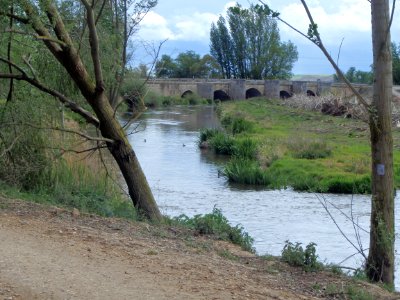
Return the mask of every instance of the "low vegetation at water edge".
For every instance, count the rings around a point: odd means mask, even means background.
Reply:
[[[301,191],[358,194],[370,193],[370,150],[367,124],[359,120],[340,117],[328,116],[321,113],[287,105],[283,102],[259,99],[230,102],[225,102],[219,106],[218,111],[224,130],[205,130],[200,133],[200,143],[206,143],[215,153],[229,155],[231,158],[223,172],[230,182],[258,185],[276,189],[290,187],[296,190]],[[395,180],[396,187],[400,187],[400,152],[395,148],[394,154]],[[394,134],[395,146],[400,143],[400,132],[395,129]]]
[[[215,207],[211,213],[203,215],[196,215],[193,217],[189,217],[185,215],[181,215],[177,217],[170,219],[171,223],[195,230],[197,234],[204,235],[212,235],[221,240],[225,240],[241,246],[243,250],[254,252],[253,244],[254,240],[247,232],[245,232],[243,227],[239,225],[234,226],[230,225],[226,217],[223,215],[221,210]]]

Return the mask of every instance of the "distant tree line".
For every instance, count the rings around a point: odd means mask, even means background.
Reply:
[[[211,56],[207,54],[202,57],[198,54],[193,51],[186,51],[188,52],[181,53],[174,59],[168,55],[162,55],[161,59],[156,62],[155,69],[155,76],[162,78],[220,78],[221,75],[217,61]]]
[[[210,53],[202,57],[193,51],[189,51],[179,54],[175,59],[168,55],[164,55],[157,61],[154,72],[156,77],[167,78],[239,78],[262,79],[289,79],[292,75],[291,71],[298,58],[297,47],[291,42],[281,42],[277,22],[268,15],[267,8],[262,5],[252,5],[247,9],[238,4],[228,9],[226,21],[221,15],[216,24],[212,23],[210,33]]]
[[[372,84],[373,80],[373,71],[364,71],[358,70],[354,67],[350,67],[345,74],[346,78],[352,83]],[[392,56],[393,78],[393,85],[400,85],[400,44],[392,43],[391,46]],[[334,78],[335,81],[340,81],[335,73]]]

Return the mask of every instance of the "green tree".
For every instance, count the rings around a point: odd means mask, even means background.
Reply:
[[[204,64],[199,54],[198,54],[193,51],[187,51],[179,54],[175,60],[176,64],[177,64],[176,77],[179,78],[205,77],[206,77],[208,72],[207,65]]]
[[[216,26],[213,22],[211,26],[210,37],[210,52],[220,66],[222,75],[226,78],[231,78],[233,75],[233,55],[231,42],[231,38],[229,32],[227,28],[225,19],[221,15],[218,20]]]
[[[391,44],[392,56],[393,76],[393,84],[398,85],[400,85],[400,42],[397,46],[396,42]]]
[[[214,77],[219,76],[220,72],[217,64],[215,60],[212,56],[206,54],[202,57],[198,54],[193,51],[186,51],[186,52],[178,54],[178,56],[174,59],[167,55],[163,55],[159,61],[157,61],[155,68],[156,77],[173,78],[203,78]]]
[[[171,78],[175,76],[177,67],[176,62],[168,55],[162,55],[161,59],[159,59],[156,63],[155,67],[155,71],[156,77],[165,78]]]
[[[358,70],[354,67],[350,67],[346,73],[344,74],[347,79],[352,83],[371,84],[372,84],[373,79],[373,75],[372,71],[364,71]],[[339,81],[337,74],[336,75],[335,73],[334,78],[335,81]]]
[[[115,84],[119,85],[120,77],[116,78],[113,74],[124,75],[124,62],[118,60],[125,60],[124,48],[128,40],[130,29],[127,19],[128,2],[122,1],[122,12],[115,13],[115,1],[99,1],[91,4],[86,0],[75,2],[45,0],[41,1],[27,0],[6,0],[0,7],[0,16],[7,20],[13,19],[16,24],[8,33],[23,32],[26,43],[18,45],[20,54],[16,53],[12,56],[4,56],[3,44],[0,45],[0,79],[21,81],[29,84],[34,88],[59,100],[64,107],[77,114],[89,124],[94,126],[102,136],[94,139],[107,148],[119,167],[127,185],[131,199],[136,209],[149,219],[158,220],[162,218],[142,169],[122,127],[116,117],[109,91]],[[64,82],[73,81],[73,89],[58,89],[52,77],[55,69],[60,71],[58,76],[63,76]],[[113,31],[115,22],[122,22],[122,31],[117,31],[117,37],[122,32],[122,38],[119,43],[113,40],[114,36],[105,34]],[[116,55],[112,55],[111,49],[113,42],[124,45],[115,50]],[[148,1],[144,0],[137,2],[139,11]],[[49,64],[49,70],[42,67],[43,60]],[[11,13],[10,7],[16,8]]]
[[[287,79],[291,77],[291,71],[294,63],[298,57],[297,49],[295,45],[289,41],[285,43],[281,42],[278,28],[276,20],[270,17],[267,6],[261,5],[251,5],[249,9],[243,8],[238,4],[228,9],[227,16],[227,21],[221,16],[216,24],[211,24],[210,37],[210,53],[216,59],[219,64],[224,77],[228,78],[233,76],[237,78],[268,79],[276,78]]]

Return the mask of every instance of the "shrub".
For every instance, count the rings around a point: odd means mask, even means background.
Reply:
[[[233,155],[235,150],[235,143],[233,138],[228,135],[221,132],[218,132],[211,138],[210,143],[211,146],[214,150],[216,154]]]
[[[228,179],[231,182],[244,184],[259,185],[268,185],[270,181],[266,174],[260,167],[256,161],[245,158],[235,158],[230,161],[226,165],[224,170],[224,174]]]
[[[221,124],[230,132],[234,135],[244,132],[251,132],[254,127],[254,123],[243,118],[244,117],[237,116],[237,117],[229,115],[225,115],[221,120]]]
[[[205,128],[200,130],[199,143],[211,140],[215,135],[221,132],[219,129],[213,128]]]
[[[232,133],[233,135],[238,134],[244,132],[249,132],[253,129],[254,125],[253,123],[243,118],[234,118],[232,122]]]
[[[197,94],[193,93],[187,93],[183,98],[191,105],[208,104],[207,100],[201,97]]]
[[[226,217],[222,213],[220,209],[214,207],[212,213],[207,214],[203,215],[196,215],[191,218],[185,215],[181,215],[172,219],[172,221],[183,226],[193,229],[200,235],[214,235],[217,239],[229,241],[242,247],[242,249],[252,252],[254,252],[253,245],[254,240],[245,232],[243,227],[239,225],[233,226],[230,225]]]
[[[258,145],[257,144],[254,140],[249,138],[246,138],[241,140],[237,140],[235,143],[234,150],[234,154],[235,156],[240,158],[255,159],[257,155],[257,149]]]
[[[292,156],[295,158],[306,159],[311,159],[324,158],[329,157],[332,153],[332,151],[325,141],[316,140],[310,141],[306,139],[296,139],[292,142],[288,144],[289,148],[292,152]]]
[[[282,251],[282,255],[281,259],[285,262],[292,266],[301,267],[306,271],[314,271],[318,270],[322,268],[322,264],[318,260],[318,255],[316,255],[316,243],[309,243],[304,250],[300,243],[294,244],[288,241],[286,241],[285,245]]]
[[[369,175],[368,175],[354,179],[352,178],[347,178],[343,176],[338,176],[329,178],[322,180],[321,185],[323,188],[323,192],[333,193],[354,194],[366,194],[371,192],[371,180]]]

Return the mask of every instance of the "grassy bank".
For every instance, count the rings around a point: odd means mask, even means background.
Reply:
[[[206,140],[209,145],[217,153],[227,154],[233,156],[225,168],[224,173],[231,182],[263,185],[270,188],[279,188],[292,187],[296,190],[303,191],[341,193],[370,193],[370,153],[368,125],[362,121],[340,117],[327,116],[320,113],[284,106],[278,101],[259,100],[227,102],[221,105],[219,113],[222,123],[225,127],[225,131],[217,133],[203,132],[201,140]],[[400,152],[395,150],[394,154],[396,187],[400,188]],[[398,131],[394,129],[394,144],[398,145],[400,135]]]

